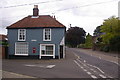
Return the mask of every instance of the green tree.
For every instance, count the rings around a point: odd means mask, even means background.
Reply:
[[[102,39],[105,44],[109,44],[111,39],[115,37],[115,36],[119,36],[120,34],[120,26],[118,26],[118,20],[119,22],[118,18],[117,18],[113,16],[109,18],[105,20],[104,20],[103,24],[100,29],[101,29],[101,32],[105,34],[101,35]]]
[[[79,27],[72,27],[68,29],[66,33],[66,39],[65,37],[66,45],[69,45],[71,47],[77,47],[77,45],[85,42],[85,37],[86,33],[84,29]]]
[[[100,36],[102,34],[101,29],[102,24],[101,26],[97,26],[95,30],[94,31],[93,35],[96,36]]]
[[[92,36],[88,33],[88,35],[87,35],[85,40],[85,44],[84,44],[86,48],[92,48],[93,44],[92,40]]]

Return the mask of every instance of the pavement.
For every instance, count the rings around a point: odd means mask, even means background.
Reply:
[[[90,55],[92,55],[100,58],[104,58],[102,59],[116,63],[119,63],[120,59],[120,54],[118,53],[117,53],[109,52],[111,53],[107,52],[98,51],[94,51],[91,49],[87,49],[75,48],[77,49],[81,50],[79,51]]]
[[[5,77],[10,78],[36,78],[34,77],[33,77],[25,75],[15,73],[6,71],[2,71],[2,75],[3,77],[1,78],[7,78]]]

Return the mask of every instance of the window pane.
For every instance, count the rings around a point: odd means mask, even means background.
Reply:
[[[28,43],[24,42],[19,42],[17,43],[16,44],[16,54],[22,54],[20,55],[24,54],[28,54]]]
[[[53,55],[53,51],[46,51],[46,55]]]
[[[46,54],[51,55],[53,55],[53,46],[46,46]]]
[[[50,29],[45,29],[44,35],[45,37],[44,36],[45,40],[50,40],[50,35],[51,37],[50,33]]]
[[[43,56],[45,54],[45,50],[42,50],[41,53]]]
[[[25,40],[25,29],[19,29],[19,34],[18,32],[19,36],[19,40]]]
[[[53,50],[53,46],[46,46],[46,50]]]
[[[41,54],[44,55],[53,55],[53,45],[43,45],[41,47]],[[44,48],[42,47],[44,46]]]

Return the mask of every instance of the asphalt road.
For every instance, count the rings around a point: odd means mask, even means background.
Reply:
[[[9,60],[3,60],[3,65],[2,63],[3,69],[3,71],[8,71],[6,72],[13,73],[19,75],[24,75],[23,77],[24,79],[24,76],[27,76],[31,78],[31,77],[36,78],[118,78],[118,72],[119,66],[116,64],[109,61],[104,60],[98,57],[94,57],[93,55],[88,55],[82,52],[81,53],[79,49],[71,48],[66,48],[66,57],[65,59],[55,60],[17,60],[13,59]],[[7,76],[4,72],[3,74],[3,78],[11,78],[11,76],[9,75]]]
[[[88,55],[84,53],[80,52],[80,50],[78,49],[72,49],[72,48],[68,50],[72,51],[77,57],[78,55],[78,59],[75,61],[78,61],[82,67],[84,67],[86,69],[92,74],[98,78],[102,78],[100,77],[105,78],[119,78],[120,74],[119,72],[120,68],[119,64],[115,64],[114,62],[103,59],[101,57],[97,57],[93,55]]]

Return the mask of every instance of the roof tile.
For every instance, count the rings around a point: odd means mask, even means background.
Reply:
[[[31,16],[26,17],[21,20],[20,20],[17,22],[7,27],[8,28],[28,28],[41,27],[66,27],[64,25],[59,22],[54,18],[49,15],[40,15],[42,16],[38,16],[38,18],[35,18]]]

